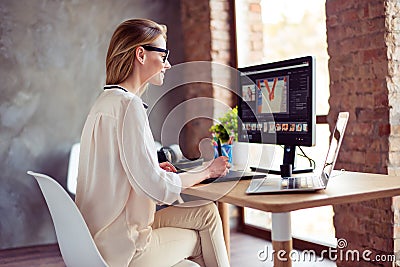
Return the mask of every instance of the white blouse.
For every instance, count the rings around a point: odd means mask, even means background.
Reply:
[[[178,198],[181,191],[181,180],[177,174],[165,171],[159,167],[156,148],[142,100],[134,94],[117,89],[110,89],[103,92],[92,107],[85,123],[81,138],[76,199],[76,203],[82,214],[101,254],[110,266],[127,266],[137,251],[143,251],[150,240],[152,223],[153,223],[156,203],[170,204]]]

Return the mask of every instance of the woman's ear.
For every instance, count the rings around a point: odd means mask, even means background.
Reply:
[[[142,47],[138,47],[135,52],[136,59],[140,62],[138,63],[144,64],[145,58],[145,53],[143,48]]]

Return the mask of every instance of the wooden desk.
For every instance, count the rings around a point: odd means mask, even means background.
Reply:
[[[339,172],[335,171],[330,179],[327,189],[311,193],[247,195],[245,192],[250,182],[250,181],[215,183],[204,185],[197,185],[184,191],[185,194],[191,195],[243,207],[247,207],[264,211],[272,212],[272,243],[274,251],[284,250],[287,256],[292,249],[291,226],[290,212],[296,210],[321,206],[356,202],[400,195],[400,177],[376,174],[359,173],[351,172]],[[278,253],[274,253],[274,266],[291,266],[290,257],[285,261],[277,258]]]

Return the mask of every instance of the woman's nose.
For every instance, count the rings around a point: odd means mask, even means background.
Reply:
[[[171,65],[169,61],[167,60],[169,59],[167,59],[164,66],[165,69],[170,69],[171,67]]]

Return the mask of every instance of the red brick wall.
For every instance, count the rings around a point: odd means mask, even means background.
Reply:
[[[390,130],[389,123],[388,94],[386,79],[388,68],[387,49],[385,43],[385,12],[383,0],[360,1],[328,0],[326,5],[327,9],[327,28],[330,82],[330,106],[329,119],[332,125],[338,111],[350,111],[350,122],[344,143],[344,147],[338,160],[338,167],[356,171],[380,173],[387,173],[388,150],[389,146],[388,138]]]
[[[231,82],[235,80],[231,67],[236,67],[236,62],[234,54],[235,40],[233,34],[233,12],[234,10],[233,1],[223,0],[210,0],[211,22],[211,55],[213,64],[212,75],[214,84],[213,85],[213,98],[218,101],[222,102],[225,105],[214,105],[214,118],[219,118],[231,107],[237,104],[233,93],[234,89]]]
[[[395,175],[400,176],[400,107],[399,102],[400,98],[400,90],[399,86],[400,82],[400,70],[399,65],[400,59],[399,46],[400,48],[399,35],[399,31],[400,27],[399,23],[400,17],[400,3],[396,0],[390,0],[385,2],[386,12],[386,37],[385,39],[388,50],[387,54],[388,60],[388,75],[387,79],[388,95],[388,101],[390,109],[390,113],[389,118],[390,122],[389,157],[388,171],[390,175]],[[398,197],[393,199],[392,209],[394,213],[394,250],[397,254],[400,250],[400,222],[399,218],[400,202],[400,198]]]
[[[389,158],[389,174],[397,175],[400,176],[400,107],[399,102],[400,90],[399,86],[400,84],[400,41],[399,34],[400,26],[399,22],[400,18],[400,2],[395,0],[391,0],[386,2],[386,39],[385,39],[388,50],[387,56],[389,61],[388,64],[388,72],[387,83],[389,100],[388,98],[390,110],[390,131]]]
[[[227,0],[210,0],[211,16],[212,48],[212,61],[227,66],[237,67],[238,65],[242,67],[246,65],[260,63],[262,62],[263,48],[263,29],[262,25],[260,0],[243,0],[239,1]],[[218,85],[214,86],[214,98],[225,105],[218,105],[214,107],[214,118],[220,118],[227,110],[227,108],[237,106],[235,93],[237,84],[234,84],[236,71],[227,67],[225,72],[218,66],[213,71],[213,78],[219,85],[221,81],[228,88],[224,88]],[[241,51],[246,51],[246,53],[237,54],[237,47],[240,47]],[[235,20],[240,22],[236,24]],[[238,12],[234,12],[236,8]]]
[[[238,61],[239,67],[242,67],[250,65],[265,63],[263,50],[264,44],[264,36],[262,20],[261,9],[261,0],[241,0],[236,2],[237,9],[241,12],[237,12],[236,17],[239,22],[236,26],[237,33],[238,37],[237,44],[238,48],[242,51],[246,51],[246,53],[240,53],[238,56]]]
[[[326,0],[328,53],[330,57],[329,63],[330,83],[330,110],[327,118],[332,128],[338,111],[350,111],[350,120],[338,160],[337,167],[351,171],[369,172],[387,174],[389,162],[390,110],[387,79],[389,62],[388,57],[388,50],[385,40],[386,29],[385,20],[386,16],[385,1],[379,0],[372,0],[366,1]],[[388,198],[354,204],[334,206],[334,222],[337,238],[345,238],[348,242],[348,249],[371,250],[374,254],[392,254],[394,250],[393,236],[394,232],[393,225],[392,199]],[[374,262],[368,262],[357,263],[349,261],[338,261],[338,266],[392,266],[392,263]]]
[[[185,62],[201,61],[216,62],[228,65],[233,65],[235,61],[235,56],[232,52],[233,51],[232,27],[233,15],[231,11],[233,0],[181,0],[181,20],[183,29],[183,33]],[[184,153],[188,157],[200,157],[199,144],[204,138],[210,137],[209,128],[213,123],[211,119],[199,118],[187,123],[181,136],[180,144]],[[225,90],[206,83],[194,83],[183,86],[182,91],[185,95],[185,99],[194,99],[200,97],[215,98],[220,100],[230,106],[234,104],[231,94]],[[207,106],[189,105],[187,111],[188,118],[196,117],[196,114],[201,114],[205,110],[209,111],[208,118],[214,118],[214,106]],[[212,81],[214,74],[211,69],[201,69],[202,72],[208,72]]]
[[[231,23],[232,17],[230,13],[232,6],[230,6],[230,1],[224,0],[214,0],[210,2],[210,18],[211,43],[211,55],[212,61],[228,65],[233,65],[233,58],[231,54],[231,50],[232,48],[231,44],[232,38],[231,33],[232,27]]]
[[[210,55],[211,45],[210,18],[210,8],[208,0],[181,0],[181,18],[184,47],[184,62],[207,61],[211,61],[211,53]],[[180,145],[185,157],[192,158],[201,156],[198,149],[198,145],[202,138],[207,134],[207,130],[211,125],[210,121],[202,118],[193,119],[201,112],[197,105],[186,105],[186,120],[190,120],[184,127],[180,137]],[[208,84],[200,83],[192,83],[182,86],[181,90],[184,95],[186,100],[193,99],[200,97],[213,97],[212,87]],[[202,75],[204,76],[209,75],[211,80],[211,72]],[[212,117],[212,109],[208,114]]]

